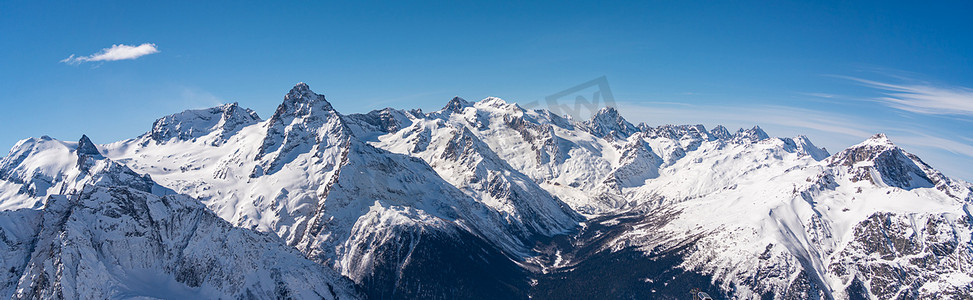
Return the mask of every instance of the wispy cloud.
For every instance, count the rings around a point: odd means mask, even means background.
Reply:
[[[875,98],[874,100],[893,108],[921,114],[942,115],[958,115],[973,116],[973,89],[962,87],[952,87],[936,86],[925,83],[896,84],[845,76],[839,76],[882,91],[883,96]]]
[[[903,135],[896,138],[896,142],[898,142],[915,147],[922,147],[935,148],[956,154],[965,156],[969,158],[973,158],[973,145],[972,145],[951,139],[944,138],[916,132],[911,135]]]
[[[137,46],[133,46],[121,44],[116,44],[109,48],[102,49],[100,52],[86,56],[76,56],[73,54],[67,58],[60,61],[60,62],[68,64],[77,65],[86,62],[109,61],[113,61],[135,59],[139,57],[160,52],[154,43],[145,43]]]
[[[836,95],[827,93],[818,93],[813,92],[809,93],[798,93],[798,94],[807,96],[823,98],[831,99],[836,97]]]
[[[181,98],[183,103],[183,107],[197,108],[207,108],[221,105],[226,101],[209,92],[197,88],[187,87],[182,87],[180,93]]]

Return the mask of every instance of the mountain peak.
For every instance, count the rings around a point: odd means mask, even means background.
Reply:
[[[815,146],[807,136],[803,135],[799,135],[793,138],[781,138],[786,142],[793,142],[792,146],[794,146],[798,153],[801,153],[809,156],[818,161],[820,161],[830,156],[826,149]]]
[[[717,125],[717,126],[713,128],[710,132],[710,134],[714,137],[718,139],[728,139],[732,138],[733,135],[731,134],[727,128],[722,125]]]
[[[220,139],[224,139],[231,135],[241,128],[259,122],[260,118],[256,113],[249,109],[240,107],[238,103],[234,102],[210,108],[187,110],[179,113],[166,116],[156,120],[151,131],[147,133],[152,140],[161,143],[174,139],[185,141],[193,140],[216,131],[220,131]]]
[[[296,93],[309,92],[310,90],[309,86],[305,83],[303,82],[299,82],[291,89],[290,93]]]
[[[285,101],[290,100],[294,101],[301,100],[308,102],[325,101],[323,102],[327,103],[324,96],[319,94],[314,93],[307,84],[303,82],[300,82],[291,89],[285,97]],[[329,108],[330,106],[329,102],[328,104]]]
[[[482,100],[478,102],[483,104],[483,105],[496,107],[500,107],[508,105],[508,102],[498,97],[491,97],[493,96],[485,98]]]
[[[272,117],[267,122],[267,133],[258,151],[256,159],[260,160],[270,153],[277,152],[270,159],[264,160],[259,169],[255,168],[251,176],[258,177],[264,174],[272,174],[279,170],[285,164],[295,159],[298,154],[309,151],[313,148],[322,149],[330,145],[339,144],[350,135],[349,129],[343,121],[341,116],[322,95],[314,93],[305,83],[298,83],[284,98]]]
[[[892,143],[884,133],[879,133],[872,136],[860,143],[849,147],[830,158],[833,165],[842,164],[850,166],[863,161],[870,161],[875,159],[879,155],[886,152],[901,152],[901,149]]]
[[[623,118],[614,107],[607,106],[601,109],[597,112],[587,121],[583,122],[584,127],[591,133],[597,136],[602,137],[613,135],[624,138],[638,131],[636,127]]]
[[[748,139],[755,142],[769,138],[769,135],[765,132],[760,127],[755,125],[755,126],[749,129],[740,129],[734,136],[741,139]]]
[[[895,144],[883,133],[877,133],[867,139],[858,145],[869,145],[884,146],[888,146],[895,147]]]
[[[78,155],[101,155],[97,148],[86,135],[83,134],[78,143],[77,150]]]
[[[335,111],[330,103],[326,100],[324,95],[317,94],[312,91],[307,84],[301,82],[297,84],[285,95],[284,100],[278,107],[274,115],[271,119],[271,123],[289,116],[307,116],[318,110]]]
[[[596,114],[601,114],[618,115],[618,113],[617,109],[611,106],[607,106],[600,109],[599,110]]]
[[[616,121],[620,119],[624,121],[624,119],[615,108],[610,106],[606,106],[598,110],[598,111],[589,119],[593,121],[597,119],[604,120],[609,120]]]
[[[885,134],[880,133],[872,136],[861,143],[850,147],[830,157],[829,166],[846,166],[853,175],[852,181],[869,180],[875,183],[881,182],[887,185],[902,188],[908,190],[918,187],[931,187],[936,185],[932,178],[936,178],[939,182],[941,175],[931,167],[924,163],[916,156],[903,150],[892,143]]]
[[[451,99],[442,110],[445,112],[461,112],[464,108],[472,105],[471,103],[460,97],[456,96]]]

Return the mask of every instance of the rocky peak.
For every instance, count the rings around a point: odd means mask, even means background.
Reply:
[[[101,154],[97,148],[86,135],[83,134],[78,143],[76,150],[79,156],[86,155],[96,156],[100,156]]]
[[[599,110],[590,120],[583,122],[582,127],[594,135],[600,137],[612,136],[621,138],[625,138],[638,131],[636,127],[623,118],[614,107],[606,107]]]
[[[792,151],[802,156],[809,156],[815,160],[820,161],[826,158],[830,155],[825,149],[819,148],[812,143],[809,138],[803,135],[792,138],[779,138],[784,144],[784,149],[787,151]]]
[[[870,137],[863,142],[858,145],[869,145],[887,147],[896,147],[892,141],[883,133],[879,133]]]
[[[359,129],[353,132],[361,132],[360,137],[367,136],[369,132],[372,133],[376,132],[385,133],[395,132],[411,124],[409,113],[404,111],[391,108],[387,108],[379,110],[374,110],[366,114],[354,114],[344,115],[344,119],[348,125],[354,129]]]
[[[303,82],[299,82],[288,92],[288,96],[290,96],[293,98],[299,98],[303,96],[307,96],[316,95],[310,89],[308,85]]]
[[[694,125],[674,125],[668,124],[653,128],[648,126],[642,127],[640,123],[639,130],[648,134],[649,137],[663,137],[671,139],[678,139],[687,138],[705,140],[709,140],[709,135],[704,126],[700,124]]]
[[[455,113],[462,112],[463,109],[467,107],[472,106],[472,104],[464,99],[457,96],[453,98],[443,107],[442,111],[449,113]]]
[[[246,126],[260,121],[260,117],[252,110],[248,108],[241,108],[237,102],[232,102],[234,103],[225,104],[216,108],[217,110],[222,112],[219,127],[228,130],[238,129],[240,125]]]
[[[930,176],[930,172],[939,174],[916,156],[903,150],[892,143],[886,135],[879,133],[860,143],[833,155],[828,160],[828,166],[839,168],[845,168],[852,177],[852,181],[868,180],[876,184],[883,183],[887,185],[907,189],[922,187],[933,187],[934,183]]]
[[[727,130],[727,128],[722,125],[717,125],[717,126],[713,128],[710,132],[711,135],[716,138],[721,140],[730,139],[734,136]]]
[[[609,106],[599,109],[592,118],[592,120],[597,119],[616,120],[622,118],[616,108]]]
[[[298,117],[311,117],[322,112],[331,113],[336,113],[330,103],[326,100],[324,95],[313,93],[307,84],[301,82],[294,86],[285,96],[283,101],[279,106],[270,120],[270,124],[289,123],[290,119]]]
[[[902,152],[885,134],[879,133],[856,145],[850,147],[836,154],[829,159],[829,164],[833,166],[838,165],[852,166],[858,163],[872,161],[883,153],[891,151],[894,152]]]
[[[765,132],[758,126],[755,126],[749,129],[742,129],[738,130],[736,134],[734,134],[734,138],[741,139],[749,140],[753,142],[759,141],[761,140],[768,139],[769,135]]]
[[[267,133],[259,149],[255,159],[264,161],[252,173],[252,177],[275,173],[285,164],[293,160],[300,153],[305,153],[309,151],[324,151],[329,148],[345,144],[346,140],[352,135],[351,131],[340,115],[322,95],[314,93],[305,83],[299,83],[285,95],[283,101],[267,124]],[[275,152],[277,153],[269,157],[267,155]]]
[[[153,124],[153,129],[146,134],[157,143],[162,143],[174,139],[181,141],[189,141],[219,131],[219,139],[224,140],[238,130],[249,125],[255,124],[261,120],[253,110],[241,107],[235,102],[210,108],[189,110],[166,116],[157,120]]]

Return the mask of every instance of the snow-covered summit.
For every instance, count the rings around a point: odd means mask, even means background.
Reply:
[[[895,147],[895,144],[888,138],[886,134],[882,133],[878,133],[855,146],[869,145],[878,146],[882,146]]]
[[[916,156],[903,150],[894,144],[885,134],[879,133],[858,144],[833,155],[828,160],[829,166],[843,166],[854,181],[866,180],[876,184],[892,186],[907,189],[923,187],[933,187],[935,183],[933,178],[942,176]]]
[[[640,123],[640,129],[651,137],[658,137],[678,140],[686,138],[702,141],[708,141],[714,139],[706,130],[704,126],[700,124],[694,125],[674,125],[668,124],[655,127],[651,127]]]
[[[368,139],[375,134],[385,134],[398,131],[411,123],[411,119],[423,114],[420,112],[408,112],[392,108],[386,108],[379,110],[374,110],[366,114],[354,114],[344,115],[344,119],[357,137]]]
[[[611,136],[619,138],[626,138],[639,130],[636,127],[624,119],[618,111],[613,107],[609,106],[601,109],[597,112],[588,120],[582,123],[584,129],[596,136],[601,137]]]
[[[126,166],[103,156],[87,136],[83,135],[78,143],[61,141],[48,137],[24,140],[11,150],[11,155],[0,159],[0,209],[38,208],[43,206],[49,195],[63,195],[79,192],[84,186],[93,185],[111,187],[125,187],[149,193],[165,194],[167,189],[156,184],[146,175],[136,173]]]
[[[346,143],[350,130],[342,119],[339,113],[335,111],[324,95],[317,94],[310,90],[307,84],[302,82],[294,86],[284,97],[283,101],[278,107],[273,116],[265,123],[266,132],[255,159],[263,162],[250,174],[255,177],[263,174],[276,172],[285,164],[295,159],[298,154],[307,152],[313,149],[324,151],[337,148],[332,146]]]
[[[488,97],[476,102],[477,106],[486,106],[498,108],[501,108],[512,104],[499,97]]]
[[[270,120],[271,125],[283,123],[287,123],[294,118],[300,118],[315,117],[318,113],[335,112],[330,103],[326,100],[324,95],[314,93],[307,84],[302,82],[297,84],[284,96],[284,100],[279,106]]]
[[[54,278],[48,266],[77,258],[70,252],[107,254],[109,259],[58,268],[122,286],[139,281],[115,280],[116,270],[135,271],[121,253],[132,253],[153,267],[171,264],[181,269],[147,272],[155,282],[189,282],[215,294],[179,294],[183,296],[244,297],[232,282],[255,284],[256,297],[282,297],[275,285],[300,298],[329,290],[332,270],[352,279],[368,297],[437,298],[544,298],[544,286],[563,288],[603,278],[605,297],[666,298],[685,294],[664,286],[700,285],[721,298],[776,298],[929,297],[971,294],[973,287],[969,215],[964,207],[973,201],[973,185],[947,177],[879,135],[831,156],[804,136],[773,138],[757,126],[732,133],[720,125],[708,131],[703,125],[631,125],[613,108],[602,109],[589,121],[577,121],[490,97],[474,103],[455,97],[436,113],[388,108],[361,114],[341,114],[323,97],[301,82],[287,92],[274,115],[265,122],[234,105],[168,116],[157,134],[166,138],[153,143],[153,135],[98,146],[84,135],[77,143],[42,137],[21,141],[0,164],[0,245],[15,250],[0,255],[0,270]],[[47,247],[28,271],[21,267],[32,243]],[[69,220],[68,225],[46,226],[39,235],[40,214]],[[158,259],[142,259],[142,248],[131,245],[150,245]],[[13,291],[20,277],[1,282],[0,291]],[[24,291],[36,287],[45,294],[56,289],[33,281]],[[202,244],[184,245],[185,231]],[[49,242],[46,238],[67,236],[70,243]],[[241,119],[237,126],[227,126],[223,119]],[[15,208],[26,212],[5,221]],[[251,274],[225,279],[227,272]],[[197,212],[205,205],[212,215]],[[254,240],[251,230],[263,232]]]
[[[725,140],[730,139],[734,136],[727,129],[727,128],[722,125],[717,125],[717,126],[713,128],[710,132],[710,134],[714,137],[718,139]]]
[[[798,153],[806,154],[818,161],[820,161],[830,156],[830,154],[823,148],[819,148],[812,143],[809,138],[803,135],[798,136],[793,138],[782,138],[783,141],[789,145],[793,145]]]
[[[457,113],[461,112],[465,108],[473,105],[473,104],[460,97],[456,96],[449,101],[442,109],[443,112],[450,113]]]
[[[758,141],[770,138],[770,136],[758,126],[755,126],[749,129],[741,129],[734,134],[733,138],[740,140],[748,140],[752,142]]]
[[[188,110],[161,118],[154,122],[152,130],[144,134],[157,143],[164,143],[171,140],[182,141],[189,141],[213,134],[208,143],[219,144],[242,128],[261,121],[258,115],[250,109],[241,107],[236,102],[210,108],[202,109]]]

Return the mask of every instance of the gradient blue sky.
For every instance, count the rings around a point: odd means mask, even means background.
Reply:
[[[654,125],[673,123],[725,124],[732,128],[760,125],[772,136],[806,135],[833,153],[880,131],[946,174],[968,180],[973,179],[973,22],[973,1],[856,1],[687,3],[683,1],[648,1],[641,3],[479,3],[460,1],[413,3],[226,2],[194,1],[55,2],[10,0],[0,2],[0,148],[8,148],[22,138],[45,135],[74,141],[84,132],[99,144],[134,137],[148,130],[156,118],[191,108],[202,108],[235,101],[268,118],[292,85],[303,80],[345,114],[386,107],[438,109],[455,94],[473,101],[492,95],[525,104],[600,76],[606,76],[622,114],[631,121]],[[69,63],[63,59],[91,55],[117,44],[135,45],[154,43],[160,52],[129,60]]]

